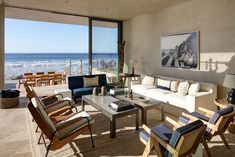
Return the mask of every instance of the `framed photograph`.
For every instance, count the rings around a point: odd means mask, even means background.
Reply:
[[[188,69],[199,69],[199,33],[200,32],[196,31],[194,32],[190,32],[173,34],[165,35],[161,35],[160,39],[161,43],[161,65],[167,67],[179,68]]]

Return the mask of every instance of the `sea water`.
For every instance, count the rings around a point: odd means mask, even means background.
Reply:
[[[54,71],[60,73],[64,73],[67,66],[71,65],[71,73],[75,75],[78,73],[87,74],[88,72],[89,62],[88,57],[88,53],[6,53],[5,56],[5,78],[6,80],[13,79],[27,72],[33,72],[31,73],[42,72]],[[109,62],[116,63],[115,66],[117,66],[117,61],[118,56],[117,53],[95,53],[92,55],[92,59],[93,67],[98,69],[101,65],[102,67],[102,62]]]

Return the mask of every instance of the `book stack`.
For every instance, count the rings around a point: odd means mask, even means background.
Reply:
[[[117,112],[118,112],[134,108],[135,106],[126,101],[120,100],[118,101],[116,101],[112,102],[110,106],[111,106],[111,108]]]

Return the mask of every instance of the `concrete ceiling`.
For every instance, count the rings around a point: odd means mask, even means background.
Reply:
[[[36,20],[41,20],[49,18],[52,20],[55,15],[51,15],[48,17],[48,14],[38,12],[34,12],[27,10],[23,9],[15,9],[12,7],[16,7],[48,11],[74,14],[88,16],[105,18],[110,19],[125,20],[137,16],[150,12],[158,10],[187,1],[191,0],[4,0],[5,5],[9,7],[6,8],[6,17],[13,18],[30,19],[34,18]]]

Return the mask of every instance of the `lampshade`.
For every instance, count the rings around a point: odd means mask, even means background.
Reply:
[[[224,79],[223,86],[229,88],[235,88],[235,74],[226,74]]]

